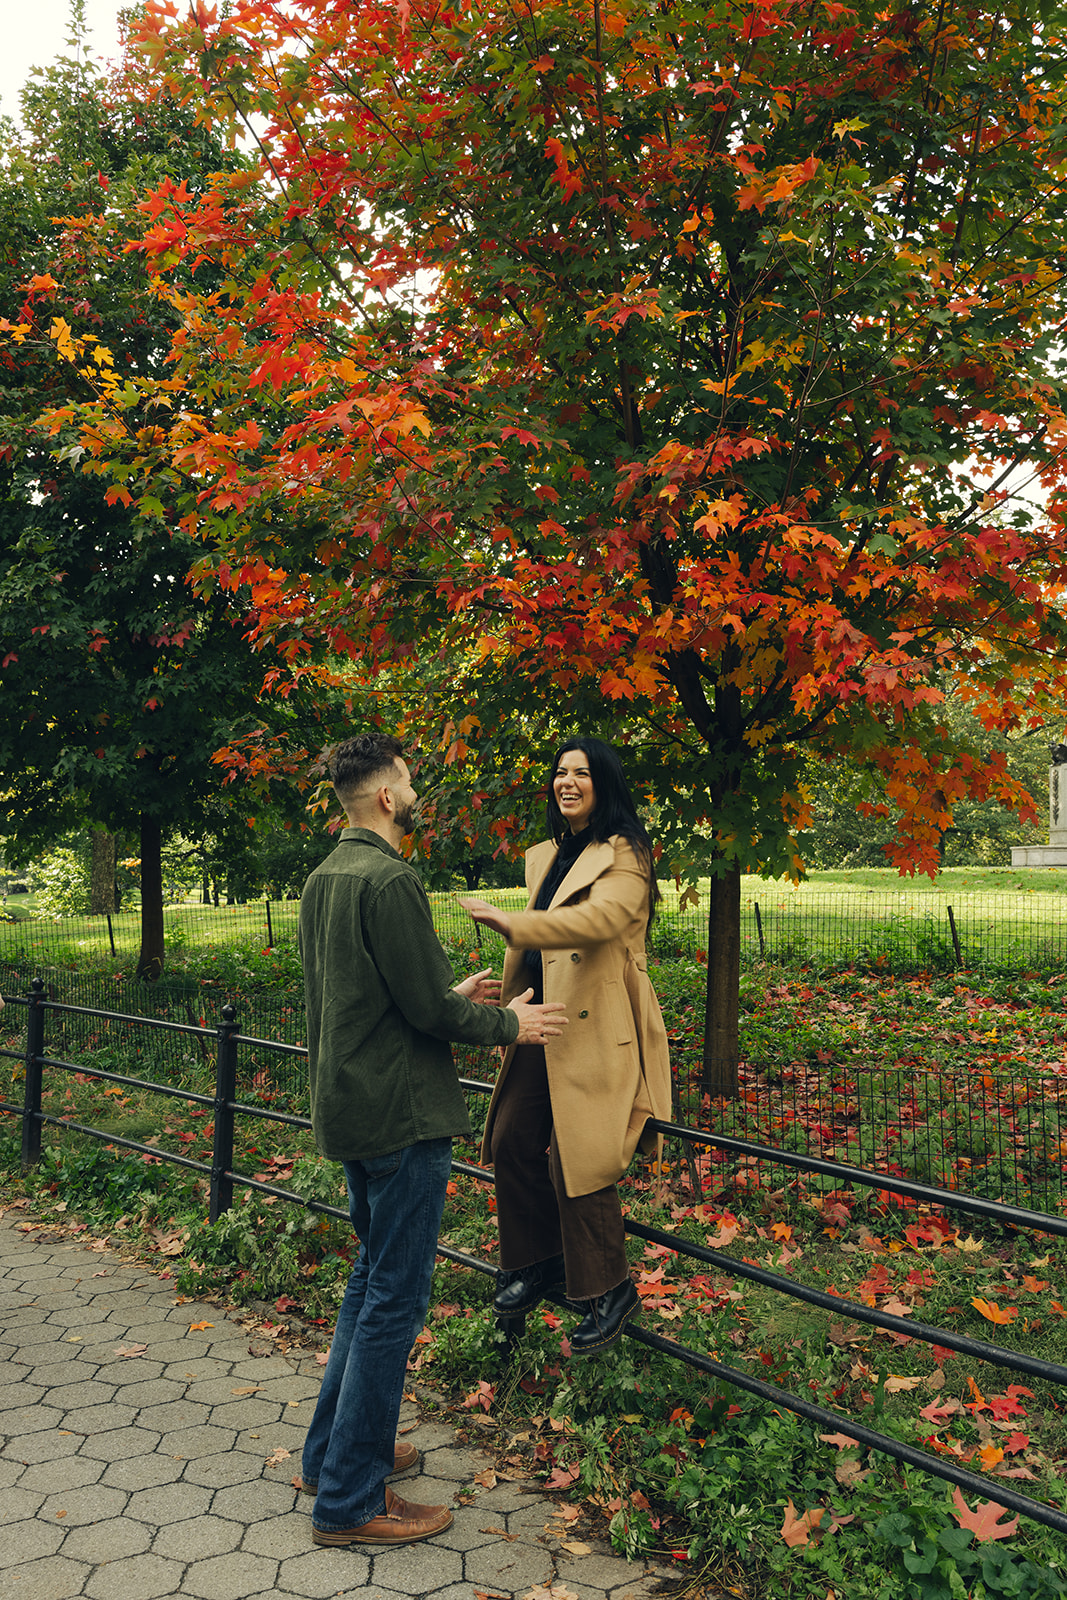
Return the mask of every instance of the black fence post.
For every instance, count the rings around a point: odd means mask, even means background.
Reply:
[[[947,906],[947,916],[957,967],[962,970],[964,964],[960,941],[951,904]]]
[[[44,980],[39,977],[32,979],[27,1014],[24,1101],[22,1123],[22,1168],[25,1172],[36,1163],[41,1153],[42,1123],[41,1119],[44,1039]]]
[[[209,1220],[213,1223],[232,1207],[233,1183],[229,1175],[233,1164],[234,1109],[237,1081],[237,1051],[236,1038],[238,1027],[235,1008],[228,1003],[222,1009],[222,1021],[217,1028],[216,1086],[213,1149],[210,1185]]]
[[[758,901],[753,900],[753,904],[759,947],[760,958],[763,959],[765,955],[765,943],[760,909]]]
[[[274,940],[271,915],[271,904],[268,898],[265,902],[268,939],[268,947],[274,948]]]

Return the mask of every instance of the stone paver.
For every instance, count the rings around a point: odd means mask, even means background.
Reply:
[[[358,1594],[365,1600],[473,1600],[476,1591],[522,1600],[535,1585],[564,1584],[578,1600],[649,1600],[673,1572],[617,1559],[606,1543],[581,1536],[591,1554],[571,1556],[549,1530],[555,1502],[513,1482],[470,1494],[490,1458],[438,1418],[423,1421],[411,1401],[404,1404],[401,1427],[423,1453],[419,1472],[404,1479],[400,1492],[416,1501],[454,1505],[454,1523],[437,1539],[402,1548],[319,1549],[311,1543],[311,1499],[295,1491],[301,1448],[323,1369],[302,1353],[255,1355],[261,1344],[212,1305],[179,1302],[172,1282],[121,1262],[114,1254],[65,1237],[17,1212],[0,1218],[0,1600],[329,1600]]]

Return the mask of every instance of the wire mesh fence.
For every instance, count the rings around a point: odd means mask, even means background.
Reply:
[[[741,961],[765,961],[784,966],[850,966],[894,972],[985,968],[1002,971],[1055,970],[1067,965],[1067,893],[974,893],[913,889],[891,894],[875,890],[832,891],[805,884],[799,890],[753,879],[744,881],[741,911]],[[93,917],[27,918],[0,922],[0,963],[73,965],[87,957],[135,963],[140,945],[140,912],[133,910]],[[220,907],[187,904],[165,908],[165,944],[172,955],[206,947],[244,944],[268,949],[295,945],[300,902],[286,899]],[[683,955],[700,960],[707,950],[707,898],[683,907],[672,888],[665,895],[649,935],[650,954],[662,957]],[[453,947],[475,957],[499,958],[503,943],[493,934],[475,927],[453,894],[430,895],[438,933]],[[518,909],[525,902],[522,890],[484,890],[484,897],[507,909]]]
[[[837,1161],[992,1199],[1057,1215],[1067,1206],[1067,1071],[1026,1071],[1006,1065],[866,1063],[862,1060],[742,1058],[737,1070],[738,1095],[725,1100],[705,1092],[699,1044],[672,1039],[673,1119],[715,1133],[825,1160]],[[123,1072],[184,1089],[210,1092],[213,1056],[210,1044],[185,1034],[140,1030],[124,1018],[61,1012],[54,1019],[49,1052],[96,1070]],[[238,1098],[302,1115],[309,1114],[306,1064],[302,1056],[278,1055],[271,1042],[302,1045],[305,1019],[299,997],[261,992],[242,996],[237,1006],[240,1031],[250,1041],[242,1051]],[[227,994],[175,977],[149,986],[128,978],[117,987],[108,978],[48,968],[42,974],[48,999],[105,1013],[119,1011],[197,1027],[217,1027]],[[735,1205],[758,1192],[789,1185],[790,1175],[770,1160],[718,1150],[700,1156],[679,1149],[672,1159],[700,1165],[699,1190]],[[497,1052],[456,1046],[456,1068],[463,1077],[488,1083],[495,1079]],[[3,1018],[13,1033],[22,1026],[17,997],[27,995],[32,973],[0,968],[0,984],[15,1004]],[[808,1176],[806,1190],[824,1188],[830,1200],[833,1183]]]
[[[1055,1214],[1067,1208],[1067,1072],[1030,1072],[1004,1067],[977,1070],[968,1064],[871,1066],[860,1061],[741,1060],[738,1070],[738,1095],[731,1099],[712,1098],[701,1090],[701,1061],[694,1056],[674,1060],[675,1117],[696,1127],[778,1149],[928,1183],[946,1189]],[[719,1150],[706,1157],[701,1178],[736,1201],[789,1175],[771,1175],[772,1162]],[[832,1190],[833,1182],[808,1176],[806,1188]]]

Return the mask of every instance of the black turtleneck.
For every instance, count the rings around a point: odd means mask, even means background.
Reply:
[[[544,910],[548,909],[555,894],[572,867],[583,851],[593,838],[589,826],[579,832],[565,834],[558,847],[556,856],[548,870],[538,892],[534,909]],[[540,949],[526,949],[523,953],[523,962],[535,991],[534,1001],[539,1004],[543,997],[543,969]]]

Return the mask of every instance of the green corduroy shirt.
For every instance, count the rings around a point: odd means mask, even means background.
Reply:
[[[448,1041],[490,1046],[511,1043],[518,1034],[518,1018],[510,1009],[473,1003],[453,991],[454,973],[433,927],[429,901],[417,873],[379,834],[360,828],[345,828],[335,851],[309,875],[300,901],[299,942],[305,982],[312,1121],[317,1146],[324,1156],[337,1160],[361,1160],[386,1154],[422,1140],[470,1133],[469,1121]]]

